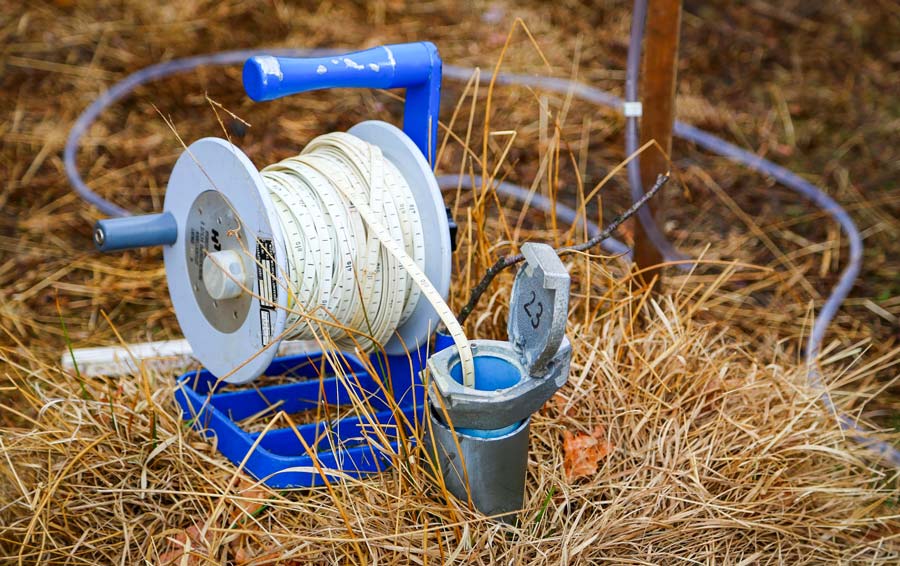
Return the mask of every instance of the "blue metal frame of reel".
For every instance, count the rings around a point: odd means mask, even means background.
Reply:
[[[422,422],[425,394],[419,375],[428,357],[427,345],[407,356],[372,355],[366,363],[347,352],[314,352],[275,359],[264,375],[284,375],[296,381],[285,384],[232,390],[206,370],[180,375],[175,395],[185,420],[208,437],[215,437],[217,449],[233,463],[274,489],[319,486],[342,475],[357,478],[387,469],[398,454],[401,437]],[[279,58],[262,55],[250,58],[243,68],[244,91],[257,102],[308,91],[329,88],[406,88],[403,129],[432,164],[436,146],[441,82],[441,61],[436,47],[428,41],[378,47],[355,53],[318,58]],[[323,403],[345,407],[361,403],[373,411],[332,421],[322,421],[260,433],[245,431],[238,422],[274,409],[289,414],[318,408]],[[453,342],[439,334],[434,346],[439,350]]]

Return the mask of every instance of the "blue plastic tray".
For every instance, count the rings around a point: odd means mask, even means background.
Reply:
[[[409,434],[411,426],[420,426],[423,392],[419,376],[428,352],[424,349],[407,356],[373,356],[364,362],[351,354],[314,352],[275,359],[266,372],[267,376],[288,376],[289,383],[238,389],[218,380],[206,370],[187,373],[179,377],[175,396],[182,409],[184,419],[208,437],[215,439],[217,449],[232,462],[272,488],[314,487],[335,480],[341,475],[356,478],[386,470],[399,454],[400,437]],[[238,422],[270,409],[270,413],[261,418],[265,421],[280,411],[290,414],[317,408],[322,403],[342,407],[353,416],[269,430],[263,435],[243,429]],[[342,377],[336,377],[336,369],[330,360],[340,360]]]

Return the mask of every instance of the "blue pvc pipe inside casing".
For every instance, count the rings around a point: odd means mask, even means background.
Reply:
[[[474,359],[475,381],[474,388],[483,391],[495,391],[512,387],[521,381],[522,377],[520,368],[499,357],[487,355],[476,355]],[[499,429],[487,430],[455,427],[457,433],[479,438],[496,438],[508,435],[522,426],[524,420]],[[450,374],[453,379],[459,383],[463,383],[461,364],[458,363],[451,367]]]

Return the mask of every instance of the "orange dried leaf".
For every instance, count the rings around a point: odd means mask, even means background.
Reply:
[[[231,515],[232,521],[242,519],[247,515],[253,515],[266,505],[260,502],[266,500],[270,494],[268,490],[263,486],[256,484],[243,477],[239,483],[238,493],[241,498],[233,500],[237,508]]]
[[[581,434],[575,435],[568,431],[564,431],[563,436],[564,468],[567,479],[571,481],[581,477],[589,477],[595,475],[600,461],[611,453],[614,447],[604,439],[606,435],[605,427],[599,425],[594,428],[591,434]]]
[[[206,562],[206,556],[208,552],[208,545],[198,525],[193,525],[173,536],[168,538],[168,550],[159,557],[159,565],[164,566],[199,566]]]

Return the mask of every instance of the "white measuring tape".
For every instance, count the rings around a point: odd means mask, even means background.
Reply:
[[[433,307],[457,346],[464,384],[474,388],[474,363],[470,345],[454,314],[424,272],[425,248],[422,222],[411,190],[405,178],[376,146],[348,133],[331,133],[316,138],[298,155],[267,167],[261,173],[275,207],[288,252],[289,291],[286,327],[292,329],[288,339],[312,339],[322,330],[340,347],[360,345],[365,350],[386,342],[411,315],[422,295]],[[336,324],[315,324],[310,318],[331,320]]]

